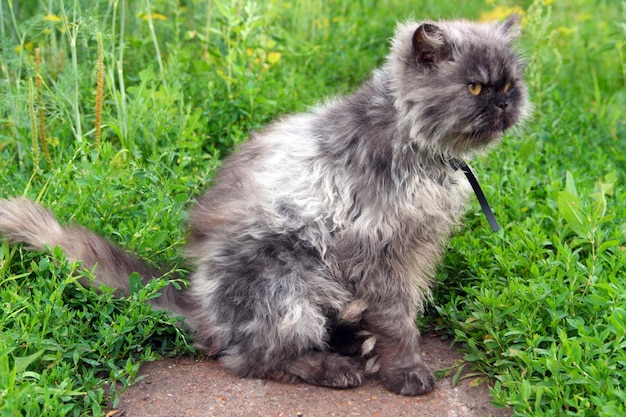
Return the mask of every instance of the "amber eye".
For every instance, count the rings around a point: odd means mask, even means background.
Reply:
[[[511,82],[507,82],[503,89],[504,92],[507,93],[511,90],[512,85]]]
[[[478,83],[471,83],[469,84],[468,85],[468,89],[470,93],[476,96],[480,94],[482,89],[482,84]]]

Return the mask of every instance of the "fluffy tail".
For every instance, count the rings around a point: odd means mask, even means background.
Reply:
[[[145,284],[153,278],[163,276],[160,272],[133,255],[115,246],[96,234],[80,226],[62,226],[51,212],[40,205],[26,198],[15,198],[13,199],[0,199],[0,234],[10,243],[23,243],[33,250],[45,250],[47,245],[52,248],[58,246],[63,249],[68,259],[82,261],[83,266],[88,269],[96,267],[95,272],[96,280],[92,283],[82,282],[87,285],[97,285],[101,283],[117,289],[126,295],[130,292],[128,277],[133,272],[138,272]],[[167,310],[178,316],[186,316],[187,307],[183,294],[171,285],[167,285],[162,290],[162,296],[150,300],[154,308]]]

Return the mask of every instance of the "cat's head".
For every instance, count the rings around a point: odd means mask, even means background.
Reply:
[[[400,25],[393,40],[392,50],[387,63],[389,69],[394,73],[392,88],[402,123],[410,128],[410,137],[422,148],[444,156],[462,157],[483,149],[501,138],[504,132],[528,116],[530,109],[527,90],[523,78],[523,62],[512,45],[520,33],[518,18],[513,17],[502,23],[476,23],[465,21],[452,21],[409,23]]]

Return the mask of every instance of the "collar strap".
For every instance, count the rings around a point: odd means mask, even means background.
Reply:
[[[476,177],[471,169],[465,161],[458,159],[451,159],[449,162],[452,168],[455,170],[461,169],[466,176],[480,204],[482,210],[490,225],[493,232],[497,232],[500,228],[500,227],[490,206],[484,194]]]

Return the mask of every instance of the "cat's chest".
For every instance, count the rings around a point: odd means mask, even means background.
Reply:
[[[418,178],[404,187],[380,191],[377,195],[372,198],[352,202],[359,207],[357,216],[344,220],[343,224],[347,235],[376,238],[381,241],[390,241],[402,235],[419,233],[430,234],[447,234],[463,212],[469,190],[469,186],[465,180],[454,173],[454,177],[441,182],[425,178]]]
[[[419,218],[425,216],[453,218],[458,217],[463,210],[470,190],[470,186],[460,171],[453,171],[445,180],[425,178],[421,177],[415,180],[411,187],[408,187],[406,198],[401,199],[406,205],[405,209],[400,214],[409,217],[415,216]]]

